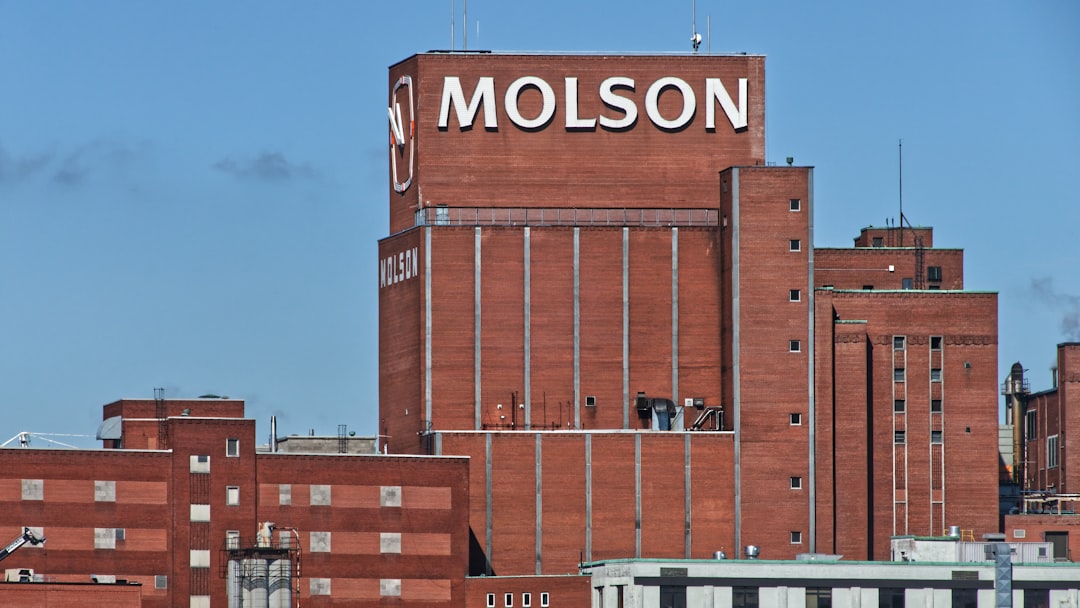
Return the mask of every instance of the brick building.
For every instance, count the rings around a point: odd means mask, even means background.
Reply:
[[[1080,440],[1073,436],[1080,425],[1080,343],[1068,342],[1057,345],[1056,364],[1052,370],[1050,389],[1032,392],[1023,367],[1019,362],[1013,365],[1011,375],[1002,383],[1002,392],[1008,398],[1007,405],[1014,431],[1014,478],[1019,484],[1021,501],[1005,519],[1005,528],[1010,537],[1054,542],[1055,558],[1076,560],[1080,554],[1080,470]]]
[[[4,592],[34,593],[60,606],[59,591],[72,592],[62,584],[121,579],[141,586],[141,606],[152,606],[267,605],[289,606],[299,599],[306,606],[324,606],[345,601],[354,606],[379,605],[389,596],[402,606],[464,606],[469,543],[467,459],[451,457],[423,457],[255,451],[255,421],[243,418],[242,400],[200,399],[196,400],[123,400],[107,405],[100,434],[109,450],[0,449],[0,536],[13,537],[27,525],[48,540],[39,547],[26,546],[4,561],[5,567],[29,568],[60,591],[37,585]],[[260,526],[273,521],[274,530]]]
[[[470,567],[473,574],[555,575],[574,571],[579,561],[621,558],[700,558],[751,543],[778,560],[809,551],[838,552],[853,558],[885,558],[893,534],[939,535],[951,523],[977,534],[996,531],[997,294],[964,291],[962,249],[935,249],[930,227],[865,228],[849,250],[813,247],[813,168],[766,164],[763,56],[591,56],[431,53],[412,56],[390,68],[390,234],[379,243],[380,353],[380,431],[392,452],[470,456],[470,525],[478,546]]]

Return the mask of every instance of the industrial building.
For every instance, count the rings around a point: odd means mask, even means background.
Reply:
[[[1057,345],[1055,363],[1050,372],[1050,389],[1032,391],[1026,371],[1020,361],[1013,365],[1009,376],[1002,382],[1002,393],[1006,398],[1007,421],[1013,432],[1013,480],[1018,498],[1004,518],[1006,532],[1011,539],[1046,540],[1053,543],[1055,559],[1074,561],[1080,554],[1080,469],[1080,442],[1069,429],[1080,429],[1080,343],[1066,342]]]
[[[107,449],[92,450],[0,448],[0,535],[16,536],[26,525],[47,542],[36,546],[26,545],[3,562],[5,567],[31,570],[39,582],[0,585],[0,603],[10,605],[35,592],[38,606],[84,606],[92,594],[128,600],[137,592],[136,606],[296,606],[327,606],[333,604],[376,605],[389,596],[405,606],[463,606],[469,544],[467,459],[458,457],[415,457],[349,453],[350,438],[343,436],[332,451],[284,452],[256,451],[255,420],[243,418],[243,401],[232,399],[125,399],[106,405],[99,435]],[[85,593],[72,593],[72,585],[102,583]]]
[[[997,294],[964,290],[962,249],[935,247],[933,229],[907,223],[862,229],[849,249],[814,246],[814,168],[768,162],[765,147],[765,59],[754,55],[547,55],[431,52],[391,65],[389,78],[390,156],[388,236],[379,243],[380,359],[380,432],[392,453],[470,456],[470,526],[480,550],[469,563],[473,575],[553,575],[574,572],[579,562],[625,558],[697,559],[753,543],[769,558],[788,559],[805,552],[839,553],[853,559],[886,559],[891,535],[939,535],[952,524],[974,535],[997,531]]]
[[[860,229],[849,249],[814,246],[814,169],[765,158],[765,57],[754,55],[564,55],[431,52],[391,65],[388,83],[390,154],[388,235],[379,242],[379,454],[361,439],[291,437],[256,451],[255,428],[238,399],[125,399],[105,406],[101,450],[0,449],[0,533],[15,536],[27,525],[48,543],[22,549],[9,560],[44,577],[45,584],[127,581],[143,606],[392,605],[548,608],[609,605],[618,576],[631,576],[637,606],[651,605],[653,566],[688,570],[683,577],[725,577],[715,554],[754,544],[766,560],[794,560],[801,554],[844,554],[817,588],[874,575],[863,561],[892,559],[891,537],[938,537],[954,525],[965,540],[997,531],[997,295],[965,290],[962,249],[935,247],[933,229],[908,223]],[[735,578],[759,580],[788,571],[761,560]],[[713,581],[710,598],[715,606],[737,605],[727,583]],[[677,583],[690,595],[701,580]],[[786,601],[807,597],[791,586]]]

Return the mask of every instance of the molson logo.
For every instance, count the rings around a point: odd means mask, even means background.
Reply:
[[[597,127],[612,131],[631,130],[637,122],[639,110],[637,102],[627,94],[636,92],[637,84],[634,79],[622,75],[604,79],[596,93],[600,99],[616,115],[580,116],[578,100],[578,78],[568,76],[564,80],[565,129],[570,130],[593,130]],[[442,131],[449,128],[451,107],[455,113],[459,127],[463,130],[471,128],[479,110],[483,108],[485,129],[498,130],[497,100],[494,77],[479,77],[470,99],[466,95],[458,76],[445,76],[444,80],[438,126]],[[503,99],[503,110],[512,123],[525,130],[541,130],[553,120],[557,103],[555,90],[547,81],[535,76],[524,76],[513,81],[506,89]],[[678,77],[666,76],[655,80],[647,87],[644,98],[645,114],[657,128],[671,131],[681,129],[689,124],[697,109],[697,94],[688,82]],[[716,130],[716,105],[721,108],[732,128],[737,131],[747,128],[747,78],[738,78],[738,105],[734,102],[720,78],[705,78],[703,82],[705,110],[705,130]],[[541,94],[543,106],[536,116],[526,117],[521,114],[518,104],[520,93],[532,88]],[[662,116],[658,107],[661,94],[670,90],[681,95],[682,108],[677,116]]]
[[[379,269],[380,288],[384,288],[397,283],[418,277],[418,263],[419,259],[417,246],[380,259]]]

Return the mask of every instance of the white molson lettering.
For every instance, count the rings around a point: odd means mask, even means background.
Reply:
[[[380,289],[418,276],[418,248],[414,247],[380,260]]]
[[[635,82],[632,78],[618,76],[607,78],[600,84],[598,94],[605,105],[623,113],[619,118],[601,115],[597,118],[582,118],[579,113],[578,92],[578,78],[565,77],[565,128],[570,129],[594,129],[598,121],[602,128],[610,130],[624,130],[633,127],[638,117],[638,108],[635,100],[620,93],[635,91]],[[494,78],[489,76],[480,77],[468,103],[459,76],[445,76],[438,125],[441,130],[449,127],[450,111],[452,106],[461,130],[471,128],[479,110],[483,108],[485,129],[498,129]],[[523,129],[534,130],[542,128],[553,119],[556,108],[555,90],[543,79],[533,76],[524,76],[515,80],[507,87],[504,97],[504,111],[512,122]],[[678,77],[666,76],[655,81],[647,88],[645,96],[645,112],[653,124],[662,129],[673,130],[685,127],[694,116],[697,106],[697,98],[693,88],[684,80]],[[719,104],[734,130],[747,128],[747,78],[738,78],[738,104],[733,101],[720,78],[705,78],[705,129],[716,130],[716,105]],[[519,93],[528,88],[536,89],[542,96],[542,108],[537,116],[530,118],[522,116],[518,106]],[[671,118],[664,117],[659,110],[659,96],[668,88],[678,91],[682,99],[682,109],[678,116]]]

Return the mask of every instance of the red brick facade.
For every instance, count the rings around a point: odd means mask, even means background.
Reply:
[[[258,553],[256,535],[260,522],[273,521],[277,528],[269,552],[281,547],[299,547],[299,552],[282,552],[302,574],[293,580],[304,606],[326,606],[344,599],[355,606],[381,606],[388,596],[403,606],[463,606],[463,581],[468,565],[468,461],[462,458],[402,457],[255,453],[255,421],[243,418],[242,400],[124,400],[105,406],[106,418],[121,417],[120,439],[108,439],[122,449],[96,450],[47,450],[7,448],[0,451],[0,533],[14,538],[24,525],[39,529],[48,541],[41,547],[24,547],[5,561],[5,567],[31,568],[50,582],[89,582],[91,575],[111,576],[141,585],[141,606],[225,604],[227,596],[243,594],[244,578],[229,578],[229,548]]]
[[[995,530],[996,362],[996,295],[963,293],[963,250],[934,248],[931,228],[863,229],[852,250],[813,248],[813,169],[764,166],[764,71],[761,57],[524,56],[424,54],[391,67],[391,103],[401,105],[406,80],[415,88],[407,141],[391,140],[390,237],[380,242],[380,260],[416,261],[395,283],[380,269],[380,424],[392,452],[470,456],[470,526],[476,544],[472,571],[500,576],[574,573],[578,560],[626,557],[702,557],[756,543],[770,559],[811,551],[838,552],[853,557],[887,557],[890,534],[937,534],[951,524],[986,532]],[[630,128],[571,127],[575,117],[619,119],[623,111],[601,98],[604,80],[618,76],[634,79],[635,88],[616,89],[639,113]],[[746,126],[735,128],[702,86],[717,78],[736,105],[739,78],[747,79]],[[690,89],[697,100],[689,118],[676,130],[659,125],[678,116]],[[409,157],[416,159],[407,188],[401,168]],[[675,413],[668,432],[664,401],[672,400]],[[462,88],[457,102],[444,93],[456,83]],[[903,349],[894,351],[894,336],[904,336]],[[545,82],[554,106],[543,105]]]

